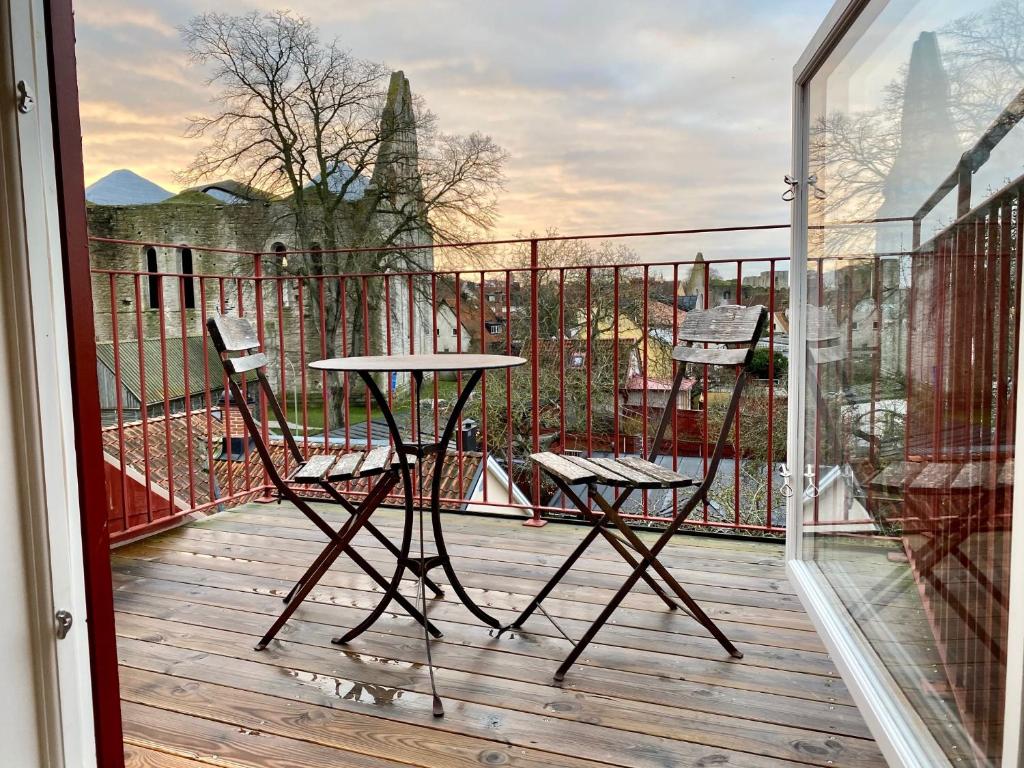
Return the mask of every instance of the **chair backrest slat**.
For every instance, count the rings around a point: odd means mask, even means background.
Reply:
[[[744,363],[748,352],[747,348],[732,349],[728,348],[715,348],[689,347],[678,346],[674,349],[672,355],[673,359],[680,362],[714,365],[740,365]]]
[[[265,354],[261,352],[259,353],[252,353],[242,357],[230,358],[226,361],[230,366],[233,373],[238,374],[244,373],[262,368],[268,364],[269,360]]]
[[[262,434],[242,394],[240,385],[244,386],[248,373],[255,371],[257,384],[266,400],[267,409],[260,410],[273,417],[289,451],[298,463],[304,460],[288,425],[287,418],[264,372],[270,360],[265,353],[258,351],[260,346],[256,327],[248,318],[215,314],[207,319],[207,328],[229,381],[236,407],[243,413],[243,418],[271,477],[280,488],[282,482],[273,464]],[[230,352],[248,353],[231,357]],[[241,373],[240,382],[234,379]]]
[[[222,352],[240,352],[258,349],[259,341],[256,328],[248,318],[215,314],[208,319],[208,329],[218,350]]]
[[[678,333],[678,341],[693,343],[730,344],[750,344],[756,341],[766,313],[764,307],[757,305],[750,306],[727,305],[704,310],[688,311]]]

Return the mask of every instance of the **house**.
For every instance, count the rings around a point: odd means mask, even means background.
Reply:
[[[216,352],[203,337],[191,336],[184,339],[145,339],[140,346],[137,341],[102,342],[96,344],[97,372],[103,425],[115,424],[119,418],[126,422],[164,414],[165,406],[170,414],[205,408],[208,396],[211,404],[221,402],[224,392],[224,382]],[[255,379],[255,374],[249,374],[249,380]]]
[[[460,352],[486,353],[493,351],[505,351],[505,321],[497,315],[492,304],[486,301],[481,305],[478,291],[469,286],[460,284],[457,297],[454,284],[444,280],[438,280],[434,303],[436,350],[441,353]]]

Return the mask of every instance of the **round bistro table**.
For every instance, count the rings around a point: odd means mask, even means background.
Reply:
[[[440,513],[440,492],[447,449],[466,403],[486,370],[512,369],[526,363],[522,357],[486,354],[440,353],[393,355],[359,356],[326,359],[313,362],[310,367],[317,370],[358,375],[367,387],[386,421],[399,461],[405,492],[405,521],[397,568],[390,587],[377,605],[361,623],[333,642],[346,643],[372,626],[384,612],[397,593],[405,567],[409,568],[417,578],[425,629],[424,633],[433,698],[434,716],[443,716],[443,706],[435,688],[429,634],[426,630],[427,606],[424,583],[431,568],[441,567],[458,598],[470,612],[488,626],[500,630],[501,623],[481,608],[467,593],[454,568],[446,547]],[[423,442],[419,406],[423,377],[426,372],[470,373],[448,418],[440,438],[431,442]],[[374,374],[409,373],[414,385],[415,427],[417,434],[407,441],[403,438],[387,399],[374,378]],[[429,509],[437,555],[424,555],[422,485],[423,459],[431,454],[435,456],[430,486]],[[415,515],[415,505],[410,457],[414,457],[420,480],[419,528],[420,558],[409,558]]]

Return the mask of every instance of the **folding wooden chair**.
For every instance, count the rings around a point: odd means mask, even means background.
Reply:
[[[594,526],[526,609],[505,630],[519,628],[538,608],[574,646],[553,677],[559,682],[638,581],[643,579],[671,610],[680,607],[647,571],[652,568],[696,620],[704,626],[735,659],[743,656],[657,558],[699,503],[706,502],[730,434],[744,386],[751,377],[749,368],[754,350],[764,328],[768,314],[764,307],[723,306],[710,310],[688,312],[679,331],[679,340],[688,344],[676,347],[671,355],[679,365],[648,457],[586,458],[544,452],[530,456]],[[675,413],[674,407],[688,364],[721,366],[737,368],[737,376],[729,406],[705,477],[700,483],[657,463],[660,447]],[[542,608],[541,603],[600,534],[634,570],[579,641],[573,641]],[[648,547],[620,516],[620,509],[634,490],[673,489],[697,486],[654,544]],[[570,487],[583,484],[602,513],[592,510]],[[600,484],[621,489],[613,502],[609,502],[596,489]],[[722,346],[710,349],[707,344]]]
[[[257,330],[247,318],[215,315],[207,320],[209,333],[222,362],[232,396],[231,401],[240,413],[267,475],[281,498],[290,502],[329,538],[328,543],[284,599],[286,607],[257,645],[256,650],[263,650],[340,555],[344,553],[422,625],[425,618],[412,603],[397,591],[405,568],[417,573],[417,563],[409,557],[412,526],[407,524],[401,545],[397,546],[368,520],[401,478],[399,459],[388,446],[336,455],[316,455],[304,458],[290,430],[284,413],[265,374],[269,359],[260,351]],[[283,477],[274,462],[262,432],[247,404],[238,381],[253,370],[295,467]],[[365,527],[399,562],[390,582],[356,551],[350,541]],[[349,513],[349,519],[335,531],[310,505],[301,490],[312,486],[321,490]],[[346,499],[332,484],[375,476],[379,478],[358,506]],[[443,594],[440,588],[424,574],[424,583],[438,596]],[[443,635],[431,622],[425,625],[435,638]],[[413,463],[416,457],[409,456],[406,461]],[[231,353],[244,353],[232,358]]]

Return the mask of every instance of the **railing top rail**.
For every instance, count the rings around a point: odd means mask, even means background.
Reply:
[[[311,253],[323,254],[392,252],[401,251],[420,251],[428,249],[450,249],[549,242],[616,239],[752,231],[763,231],[789,229],[790,224],[745,225],[632,232],[620,232],[600,234],[556,235],[456,242],[442,242],[427,244],[393,244],[389,245],[308,250],[258,251],[218,247],[206,247],[185,243],[172,243],[90,236],[90,242],[117,245],[130,245],[167,248],[187,248],[214,253],[228,253],[255,257],[264,256],[305,255]]]
[[[171,271],[149,271],[134,269],[120,269],[92,268],[92,273],[98,275],[207,279],[212,280],[222,279],[229,280],[240,279],[270,282],[300,278],[312,280],[380,278],[385,275],[391,278],[434,278],[495,275],[530,274],[536,272],[577,272],[612,271],[623,272],[698,265],[723,266],[738,264],[775,264],[791,260],[789,254],[780,256],[741,257],[700,261],[690,258],[653,261],[638,261],[606,263],[558,265],[529,265],[498,267],[474,266],[434,270],[393,270],[366,272],[327,273],[311,275],[294,274],[248,275],[233,273],[191,273]]]

